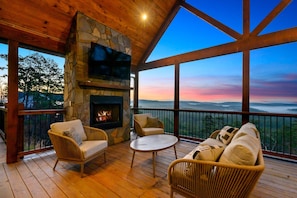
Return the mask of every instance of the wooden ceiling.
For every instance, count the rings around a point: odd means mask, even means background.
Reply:
[[[21,0],[11,1],[1,0],[0,7],[0,38],[17,41],[24,44],[35,47],[44,49],[59,54],[65,54],[65,45],[69,33],[72,20],[76,13],[79,11],[105,25],[127,36],[131,39],[132,47],[132,66],[136,65],[148,54],[147,49],[151,49],[152,44],[156,43],[165,26],[171,21],[172,13],[175,13],[179,6],[178,5],[179,0],[44,0],[40,1],[36,0]],[[140,19],[143,12],[147,13],[148,18],[145,22]]]

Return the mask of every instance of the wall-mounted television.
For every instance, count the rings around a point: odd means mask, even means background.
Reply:
[[[93,78],[97,78],[109,80],[130,80],[130,76],[131,56],[122,52],[114,50],[108,47],[95,43],[92,42],[90,51],[89,55],[88,72],[89,77]]]

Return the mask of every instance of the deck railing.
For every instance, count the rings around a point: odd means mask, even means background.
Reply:
[[[63,121],[64,113],[64,109],[46,109],[44,110],[19,110],[18,115],[18,156],[21,157],[28,154],[39,152],[51,148],[52,145],[49,138],[47,132],[49,129],[51,123],[59,121]],[[5,139],[7,131],[5,129],[5,123],[6,123],[5,119],[7,111],[5,108],[2,108],[0,112],[0,122],[4,124],[0,125],[3,136],[2,138]]]
[[[23,134],[19,134],[24,138],[22,142],[23,142],[22,148],[19,153],[19,157],[20,156],[44,150],[50,148],[52,145],[47,132],[50,128],[50,124],[55,123],[53,122],[63,121],[64,113],[64,109],[47,109],[43,110],[23,110],[19,111],[19,126],[23,126]]]
[[[242,121],[247,118],[249,122],[254,123],[257,127],[261,136],[262,147],[265,154],[286,159],[297,160],[297,115],[293,114],[256,113],[244,112],[231,112],[184,110],[163,109],[135,108],[130,112],[139,113],[149,113],[153,116],[160,118],[164,123],[166,133],[175,135],[180,138],[188,140],[201,141],[209,137],[210,133],[215,130],[220,129],[224,126],[227,125],[238,127],[242,126]],[[47,132],[52,122],[63,121],[64,111],[63,109],[54,109],[50,110],[19,110],[19,124],[20,130],[23,126],[23,135],[19,134],[23,137],[19,146],[19,156],[41,151],[50,147],[51,145]],[[6,111],[2,109],[0,112],[0,119],[1,123],[4,123],[5,115]],[[5,125],[1,126],[1,130],[5,133]],[[133,114],[131,114],[131,123],[133,128]]]
[[[297,115],[295,114],[256,113],[246,112],[208,111],[188,110],[157,109],[138,108],[136,109],[131,109],[136,113],[149,113],[153,116],[160,118],[164,123],[166,133],[178,135],[181,138],[190,140],[201,141],[209,137],[210,133],[226,125],[240,127],[245,120],[255,124],[260,133],[262,146],[264,153],[267,155],[293,160],[297,160]]]

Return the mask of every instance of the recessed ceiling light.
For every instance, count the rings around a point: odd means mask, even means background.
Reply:
[[[145,20],[147,19],[147,16],[145,12],[143,15],[142,13],[142,19]]]

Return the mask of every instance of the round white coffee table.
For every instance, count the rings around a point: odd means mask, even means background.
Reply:
[[[142,137],[132,141],[130,144],[130,147],[133,151],[133,155],[131,164],[131,168],[132,168],[135,154],[136,151],[141,152],[152,152],[153,166],[153,175],[155,178],[155,158],[156,152],[172,147],[174,147],[174,150],[176,159],[177,159],[177,155],[175,145],[178,141],[178,138],[172,135],[160,134],[156,134],[158,135],[151,135]]]

